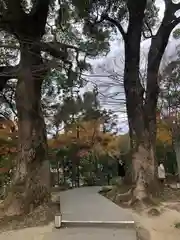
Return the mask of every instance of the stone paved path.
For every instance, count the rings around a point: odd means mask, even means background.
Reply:
[[[70,222],[82,222],[75,225],[71,224],[67,224],[64,228],[58,229],[60,230],[54,229],[53,231],[48,238],[48,234],[43,240],[56,240],[60,239],[71,240],[111,240],[136,240],[136,234],[131,214],[126,210],[119,207],[98,193],[100,189],[99,187],[84,187],[82,188],[69,190],[67,191],[61,192],[60,196],[62,217],[63,221]],[[113,225],[109,228],[108,225],[97,224],[91,225],[82,225],[83,221],[91,221],[99,222],[97,221],[110,222],[127,222],[131,223],[129,227],[122,225],[121,227]]]
[[[133,219],[131,215],[128,211],[129,210],[121,208],[106,198],[100,195],[98,192],[100,189],[100,187],[84,187],[82,188],[74,189],[66,191],[61,192],[60,197],[62,217],[63,220],[70,221],[105,221],[103,222],[109,221],[122,222],[126,221],[130,223],[134,220]]]

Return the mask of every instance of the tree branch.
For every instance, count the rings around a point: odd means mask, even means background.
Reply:
[[[42,37],[44,35],[45,31],[45,27],[47,19],[49,8],[49,7],[51,0],[36,0],[31,11],[29,15],[32,17],[33,23],[35,27],[37,34],[39,30],[39,35]]]
[[[13,78],[17,78],[18,77],[18,73],[19,67],[18,65],[16,66],[6,66],[0,67],[0,90],[1,92],[4,88],[8,80]]]
[[[79,57],[79,53],[81,52],[85,53],[89,55],[93,55],[91,53],[85,52],[86,51],[75,46],[68,44],[66,44],[58,42],[44,42],[40,41],[42,42],[36,42],[28,43],[34,45],[41,49],[41,51],[43,51],[49,53],[52,57],[57,58],[61,60],[65,63],[70,64],[70,63],[68,60],[69,53],[68,55],[68,49],[74,50],[76,54],[76,61],[78,62]],[[0,48],[15,49],[20,50],[20,47],[17,45],[11,44],[13,45],[0,44]]]
[[[172,0],[164,0],[166,6],[174,4],[172,2]]]
[[[0,17],[0,28],[14,34],[16,31],[16,24],[18,24],[24,22],[23,19],[26,15],[26,14],[23,9],[21,4],[21,0],[6,0],[4,8],[2,9],[2,13]]]
[[[102,22],[104,20],[108,21],[118,28],[118,29],[120,32],[122,36],[124,41],[126,41],[126,36],[127,36],[122,26],[119,21],[112,18],[107,15],[109,14],[103,14],[101,20],[102,18]]]
[[[21,0],[6,0],[8,12],[8,15],[14,19],[12,20],[20,19],[23,15],[24,17],[25,13],[23,9],[21,4]]]
[[[13,49],[20,50],[20,47],[18,45],[12,44],[13,45],[9,44],[0,44],[0,48]]]
[[[147,27],[150,34],[150,37],[153,37],[154,36],[151,28],[149,25],[149,24],[145,18],[144,22],[146,26]]]
[[[47,19],[49,9],[50,1],[52,0],[36,0],[36,1],[30,13],[31,14],[26,14],[23,9],[21,4],[21,0],[7,0],[6,8],[3,9],[3,13],[0,17],[0,28],[9,32],[20,38],[25,38],[23,37],[29,35],[27,36],[34,38],[39,38],[39,39],[44,35],[45,31],[45,27]]]
[[[145,34],[145,31],[142,31],[142,34],[144,39],[148,39],[152,38],[152,35],[148,36]]]
[[[40,14],[41,16],[42,11],[45,12],[47,12],[49,8],[50,2],[52,0],[36,0],[32,8],[30,13],[28,14],[34,16]]]
[[[173,1],[171,0],[164,0],[164,2],[166,7],[167,8],[165,9],[170,8],[175,12],[180,9],[180,3],[173,3]]]
[[[180,23],[180,17],[175,18],[177,17],[175,17],[173,21],[171,22],[172,30],[175,26],[176,28],[176,25]]]
[[[148,56],[147,80],[147,92],[146,96],[145,105],[146,112],[150,112],[152,113],[156,108],[159,90],[159,82],[158,73],[162,57],[165,51],[166,47],[168,43],[169,37],[172,31],[177,24],[180,23],[180,17],[176,18],[174,14],[177,9],[176,10],[173,8],[173,4],[171,0],[164,0],[166,7],[164,17],[162,21],[161,25],[158,30],[155,37],[152,38],[151,44]]]
[[[57,58],[61,59],[63,61],[67,61],[68,57],[68,55],[67,48],[66,48],[62,50],[61,47],[62,47],[61,44],[57,44],[49,42],[50,43],[41,42],[37,44],[40,46],[40,47],[42,51],[47,52],[54,57]]]

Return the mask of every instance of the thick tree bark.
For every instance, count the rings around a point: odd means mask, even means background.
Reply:
[[[155,176],[155,155],[154,148],[155,150],[154,144],[155,145],[154,139],[152,136],[155,130],[151,127],[148,127],[148,123],[144,114],[144,111],[141,86],[137,87],[136,85],[136,90],[129,86],[126,90],[127,104],[127,108],[128,116],[130,124],[130,128],[132,129],[132,138],[134,142],[132,152],[132,160],[133,174],[132,178],[134,185],[133,195],[133,199],[143,201],[149,198],[150,194],[154,188],[156,179]],[[125,71],[125,79],[132,78],[133,74],[128,71]],[[135,97],[132,90],[136,91],[136,103],[135,101]],[[130,94],[129,92],[128,88],[130,90]]]
[[[18,82],[16,92],[16,104],[18,115],[19,149],[16,168],[15,169],[11,189],[7,198],[4,203],[4,211],[6,215],[18,215],[29,212],[38,206],[49,201],[50,199],[49,191],[50,187],[50,171],[48,162],[46,156],[47,145],[45,123],[42,115],[41,104],[41,87],[45,74],[42,63],[41,54],[38,44],[45,32],[45,27],[49,8],[50,0],[38,0],[33,6],[30,14],[26,14],[23,10],[21,5],[21,1],[14,0],[7,3],[7,9],[3,9],[1,17],[0,28],[16,37],[20,44],[21,58],[18,71]]]
[[[145,115],[144,108],[144,96],[145,90],[141,84],[139,76],[140,52],[140,47],[142,28],[144,16],[144,10],[146,6],[146,1],[139,1],[139,5],[134,1],[129,1],[128,5],[130,16],[129,21],[129,25],[125,41],[125,58],[124,81],[124,85],[126,97],[126,103],[129,125],[131,132],[131,138],[133,143],[132,156],[133,176],[132,176],[134,185],[133,192],[133,200],[143,201],[149,198],[155,179],[155,167],[154,146],[154,142],[152,136],[152,131],[153,129],[149,127],[148,120]]]
[[[124,83],[126,98],[126,104],[130,130],[133,143],[133,154],[132,158],[134,187],[133,194],[134,199],[142,201],[150,197],[150,194],[157,184],[156,184],[156,169],[155,152],[156,130],[156,109],[159,90],[158,78],[158,74],[160,63],[169,39],[170,33],[180,20],[179,18],[175,19],[174,17],[174,13],[180,6],[175,5],[170,1],[166,2],[165,14],[161,25],[156,35],[152,39],[148,59],[147,78],[146,93],[139,79],[140,47],[144,11],[147,1],[137,1],[129,0],[127,4],[129,12],[129,24],[127,34],[123,36],[125,43],[125,60]]]
[[[39,67],[42,61],[41,60],[40,54],[37,49],[33,49],[32,45],[30,46],[22,44],[21,52],[20,73],[16,90],[16,104],[18,116],[19,149],[16,168],[14,174],[11,190],[5,202],[5,215],[20,215],[31,211],[38,206],[45,203],[48,203],[50,199],[50,169],[46,154],[47,148],[46,130],[41,108],[41,87],[44,76],[41,72],[37,76],[33,71],[34,66]]]

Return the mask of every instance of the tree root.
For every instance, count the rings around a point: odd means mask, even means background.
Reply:
[[[39,206],[30,213],[26,215],[22,215],[16,216],[18,215],[13,216],[9,216],[5,215],[1,218],[0,219],[0,232],[4,231],[15,230],[24,228],[28,227],[32,227],[43,226],[48,224],[54,220],[54,216],[57,210],[54,206],[45,204],[40,206]]]
[[[122,205],[128,207],[134,208],[143,209],[146,207],[150,206],[154,206],[156,205],[152,198],[145,196],[147,195],[142,195],[138,198],[135,194],[134,188],[133,187],[126,192],[124,193],[118,193],[120,192],[120,188],[119,191],[117,187],[116,187],[110,191],[105,195],[114,202],[119,205]]]
[[[120,203],[121,202],[127,202],[131,199],[132,195],[132,189],[128,190],[128,191],[129,192],[117,194],[115,198],[115,201]]]
[[[45,204],[48,205],[50,202],[50,193],[49,193],[47,188],[43,186],[38,185],[31,185],[31,188],[26,189],[24,186],[18,186],[14,185],[10,190],[7,196],[3,202],[2,202],[0,210],[0,217],[4,217],[5,216],[9,217],[16,216],[26,215],[32,212],[38,207]]]

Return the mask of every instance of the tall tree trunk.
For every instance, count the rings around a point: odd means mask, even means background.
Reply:
[[[18,82],[16,90],[16,105],[18,114],[19,150],[17,161],[17,165],[14,174],[11,190],[7,198],[4,203],[4,210],[6,215],[19,215],[28,212],[44,202],[48,202],[50,198],[49,192],[50,186],[50,171],[48,162],[46,159],[46,155],[47,145],[45,123],[42,115],[41,104],[41,87],[44,77],[45,72],[42,65],[41,52],[39,48],[39,43],[45,33],[45,27],[49,10],[50,0],[45,0],[41,1],[37,1],[32,7],[32,10],[30,14],[25,13],[22,7],[21,1],[8,1],[5,9],[1,8],[8,14],[2,14],[2,22],[6,23],[1,26],[3,30],[16,37],[20,44],[21,59],[18,68]]]
[[[150,193],[155,189],[156,184],[156,169],[155,152],[156,130],[156,109],[159,90],[158,81],[158,73],[161,60],[168,42],[169,37],[174,27],[179,23],[179,18],[175,19],[174,14],[179,8],[179,6],[175,5],[170,1],[165,1],[165,13],[160,27],[155,36],[152,37],[148,58],[147,78],[146,93],[139,79],[140,49],[141,35],[145,9],[147,1],[143,0],[139,1],[128,0],[127,4],[129,12],[129,24],[127,34],[122,34],[125,42],[125,59],[124,82],[127,112],[129,121],[129,126],[131,130],[131,136],[135,145],[133,143],[133,154],[132,158],[134,187],[133,195],[136,200],[142,200],[150,197]]]
[[[154,186],[155,180],[155,164],[154,143],[151,136],[152,134],[152,128],[148,128],[146,119],[144,115],[143,98],[143,90],[141,85],[136,84],[133,89],[132,87],[128,87],[125,83],[125,88],[127,100],[127,110],[128,116],[130,123],[130,127],[132,130],[132,138],[134,143],[132,151],[132,162],[133,174],[132,178],[134,185],[133,196],[134,200],[144,201],[145,199],[149,198],[150,194]],[[133,72],[129,72],[129,70],[125,69],[125,80],[132,79],[136,76]],[[136,97],[133,92],[134,91],[136,92]],[[135,68],[136,70],[136,65]]]
[[[131,136],[133,143],[132,155],[133,177],[134,188],[133,191],[133,198],[136,200],[142,201],[149,197],[149,193],[151,192],[152,186],[154,183],[155,175],[154,160],[155,162],[154,153],[154,143],[151,137],[151,130],[148,124],[147,119],[144,113],[144,94],[145,90],[142,85],[139,76],[140,52],[140,47],[142,28],[144,16],[144,10],[146,6],[146,1],[139,1],[138,4],[135,1],[129,0],[128,3],[129,12],[130,16],[128,29],[125,41],[125,59],[124,80],[124,84],[126,99],[126,103],[129,125],[131,132]]]
[[[17,161],[17,165],[14,174],[11,190],[5,202],[5,214],[9,216],[12,215],[20,215],[31,211],[38,206],[45,203],[48,203],[50,199],[50,170],[49,163],[47,159],[47,147],[46,130],[41,107],[41,86],[43,81],[44,75],[39,73],[37,75],[37,69],[41,68],[42,61],[38,49],[33,49],[34,46],[22,43],[21,48],[21,52],[20,73],[16,90],[16,104],[18,116],[19,147],[19,151]]]

